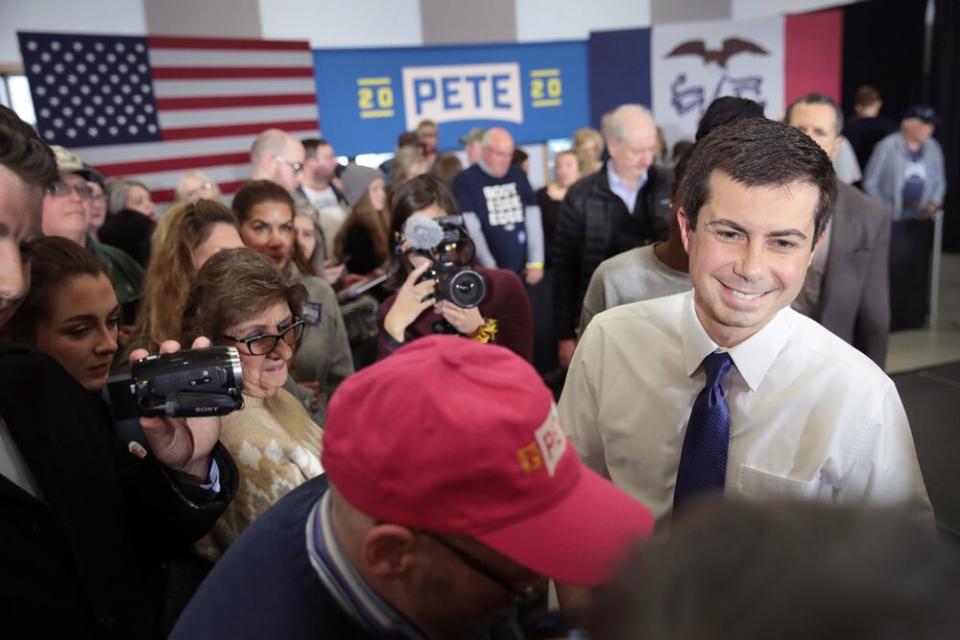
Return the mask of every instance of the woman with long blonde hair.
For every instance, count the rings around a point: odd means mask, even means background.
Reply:
[[[138,316],[135,343],[139,346],[155,347],[166,340],[179,339],[181,334],[181,316],[190,288],[199,269],[211,256],[223,249],[244,247],[238,232],[237,219],[231,210],[218,201],[201,199],[194,202],[184,202],[173,207],[162,217],[154,236],[151,258],[147,271],[145,292]]]

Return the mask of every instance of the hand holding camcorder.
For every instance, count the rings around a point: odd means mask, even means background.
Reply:
[[[110,398],[115,417],[121,419],[140,416],[157,417],[204,417],[225,415],[242,408],[243,377],[238,351],[233,347],[213,347],[205,349],[194,349],[152,356],[134,362],[130,374],[114,376],[108,381]]]

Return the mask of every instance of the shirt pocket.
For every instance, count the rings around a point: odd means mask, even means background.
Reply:
[[[766,500],[772,499],[791,498],[811,499],[817,497],[820,484],[817,479],[806,481],[793,479],[779,476],[741,463],[736,481],[738,493],[747,498]]]

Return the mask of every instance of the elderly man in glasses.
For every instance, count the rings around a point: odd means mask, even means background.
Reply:
[[[259,518],[221,559],[179,621],[171,638],[425,638],[519,637],[517,608],[541,594],[545,576],[589,586],[604,582],[630,543],[648,536],[652,528],[650,511],[583,465],[559,424],[552,396],[531,366],[505,348],[439,335],[420,339],[345,381],[333,397],[324,436],[322,460],[326,475],[306,482]]]
[[[94,172],[75,153],[61,146],[53,145],[52,149],[55,156],[60,178],[45,195],[43,203],[42,228],[45,235],[63,237],[85,247],[96,255],[107,267],[121,310],[121,341],[129,334],[135,321],[134,312],[135,303],[143,294],[144,272],[141,266],[130,256],[120,249],[97,242],[89,233],[90,223],[89,216],[91,200],[95,197],[95,191],[89,184]]]

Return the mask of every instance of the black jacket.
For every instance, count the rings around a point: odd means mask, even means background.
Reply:
[[[599,171],[583,178],[569,188],[562,204],[553,241],[554,316],[559,339],[573,338],[581,310],[583,298],[593,272],[602,261],[617,253],[614,235],[616,228],[616,217],[627,212],[625,203],[609,189],[606,163]],[[638,195],[633,214],[641,219],[645,236],[640,245],[667,239],[670,190],[673,178],[672,170],[651,166],[648,172],[648,180]]]
[[[44,354],[21,345],[0,344],[0,413],[41,494],[37,499],[5,477],[0,476],[0,612],[5,631],[24,629],[36,637],[159,638],[160,618],[164,603],[166,560],[204,534],[214,523],[236,491],[238,474],[230,455],[220,446],[213,452],[220,471],[221,493],[213,497],[198,489],[178,485],[152,457],[136,458],[112,431],[100,406],[58,363]]]

